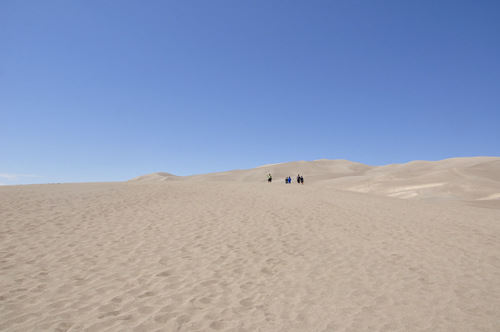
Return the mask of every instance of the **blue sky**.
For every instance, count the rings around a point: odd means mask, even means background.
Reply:
[[[6,1],[0,1],[0,184],[123,181],[144,174],[161,171],[182,175],[251,168],[265,164],[302,160],[343,159],[374,165],[471,156],[500,156],[500,1],[100,1]]]

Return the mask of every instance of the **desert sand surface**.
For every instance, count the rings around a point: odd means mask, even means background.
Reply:
[[[142,181],[115,183],[57,184],[0,187],[0,331],[500,331],[500,210],[452,203],[448,200],[404,199],[337,189],[335,176],[324,180],[328,185],[307,185],[315,180],[312,173],[308,174],[305,185],[284,184],[285,175],[295,176],[291,168],[269,185],[264,180],[271,167],[287,167],[291,165],[274,165],[252,170],[264,174],[258,181],[247,180],[251,175],[238,170],[228,175],[239,179],[220,181],[221,174],[188,179],[159,174],[142,177]],[[396,172],[392,181],[400,186],[405,175],[414,174],[403,187],[419,196],[431,195],[439,187],[413,188],[423,183],[444,181],[419,178],[418,163],[407,168],[403,165],[387,166]],[[454,173],[445,165],[431,168],[459,182],[450,189],[459,188],[460,177],[489,173],[499,162],[486,160],[478,167],[465,165]],[[370,166],[346,163],[329,166],[338,172],[354,172],[356,179],[345,187],[365,181],[379,181]],[[474,190],[474,197],[488,197],[492,190]],[[327,161],[310,162],[320,170]],[[498,179],[498,173],[492,172],[491,179]]]

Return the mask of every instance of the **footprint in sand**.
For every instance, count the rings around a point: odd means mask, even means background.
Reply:
[[[206,281],[200,283],[204,286],[210,286],[217,283],[219,281],[213,280],[210,280]]]
[[[120,311],[110,311],[112,312],[108,312],[97,317],[100,319],[105,318],[111,316],[115,316],[115,317],[119,315],[120,313]]]
[[[201,299],[200,298],[200,302],[204,304],[208,304],[212,302],[212,299],[208,298],[209,297],[205,297]]]
[[[75,323],[69,322],[61,322],[63,323],[59,323],[55,329],[55,331],[60,332],[64,332],[69,330],[74,324]]]
[[[253,288],[254,288],[253,283],[251,282],[247,282],[245,283],[241,285],[240,284],[240,288],[245,290],[249,290]]]
[[[189,315],[183,315],[181,316],[176,319],[177,323],[182,324],[184,324],[190,321],[190,319],[191,319]]]
[[[149,292],[146,292],[143,294],[139,296],[139,298],[150,297],[156,295],[156,292],[151,291],[147,291]]]
[[[155,322],[162,324],[166,323],[167,322],[171,319],[179,315],[179,313],[177,312],[171,312],[173,313],[169,313],[157,315],[154,318]]]
[[[170,304],[168,305],[167,305],[160,311],[165,312],[171,312],[175,311],[178,307],[178,305],[174,304]]]
[[[246,307],[250,307],[253,306],[253,301],[249,299],[244,299],[240,301],[240,304]]]
[[[228,325],[225,322],[221,321],[213,321],[209,326],[211,329],[215,330],[219,330],[226,329],[224,328]]]
[[[120,303],[124,300],[120,297],[116,297],[110,300],[113,302],[116,303]]]

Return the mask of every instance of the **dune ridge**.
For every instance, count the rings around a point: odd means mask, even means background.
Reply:
[[[128,181],[142,181],[146,182],[165,181],[170,181],[177,180],[181,177],[168,173],[164,172],[156,172],[158,173],[153,173],[140,176],[139,176]]]

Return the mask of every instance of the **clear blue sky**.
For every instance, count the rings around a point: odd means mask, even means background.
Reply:
[[[265,164],[300,160],[343,159],[374,165],[470,156],[500,156],[500,1],[111,1],[93,0],[45,1],[0,0],[0,184],[118,181],[149,173],[162,171],[182,175],[251,168]]]

